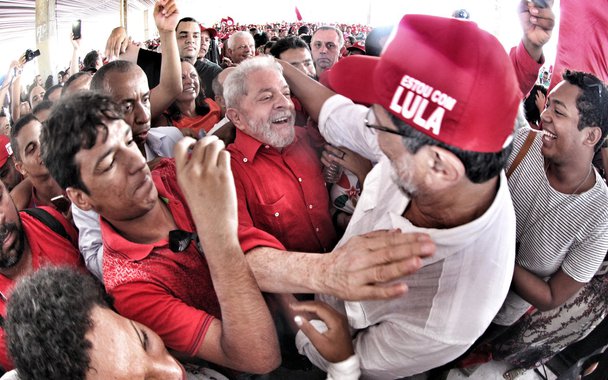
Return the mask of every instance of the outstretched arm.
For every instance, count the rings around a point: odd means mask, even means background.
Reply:
[[[266,373],[277,367],[280,362],[279,347],[273,320],[263,298],[259,288],[241,250],[237,235],[237,216],[236,193],[230,165],[230,157],[223,144],[215,135],[196,141],[190,138],[184,138],[175,146],[175,158],[178,182],[188,203],[209,267],[215,290],[221,307],[222,321],[213,321],[198,351],[198,356],[206,360],[241,371],[256,373]]]
[[[154,119],[160,115],[174,100],[182,91],[181,72],[181,66],[176,37],[175,29],[179,20],[179,12],[175,0],[160,0],[155,3],[154,10],[154,16],[156,24],[160,34],[160,38],[163,49],[161,64],[161,69],[159,85],[153,88],[150,93],[151,113],[151,118]]]

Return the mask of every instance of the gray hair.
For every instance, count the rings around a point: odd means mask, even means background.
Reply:
[[[279,63],[275,61],[274,57],[268,56],[260,56],[256,57],[253,57],[244,61],[237,66],[233,72],[229,74],[224,83],[224,89],[223,93],[227,109],[228,108],[234,108],[238,106],[240,99],[248,94],[247,81],[248,77],[257,71],[264,70],[274,70],[278,72],[282,75],[283,71],[282,67]]]
[[[332,26],[326,25],[325,26],[321,26],[316,29],[311,38],[311,43],[313,39],[314,41],[314,37],[318,31],[325,30],[331,30],[335,31],[338,36],[339,44],[338,48],[341,49],[344,45],[344,41],[343,32],[341,31],[337,28]]]
[[[227,45],[229,49],[233,49],[235,48],[234,44],[237,37],[246,37],[251,40],[255,44],[253,37],[249,31],[239,31],[234,33],[228,38]]]

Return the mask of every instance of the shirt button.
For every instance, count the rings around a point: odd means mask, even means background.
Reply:
[[[318,232],[321,230],[319,228],[315,228],[315,231]]]
[[[248,161],[249,160],[245,157],[244,159],[243,157],[243,162],[247,163]]]
[[[313,207],[312,203],[310,206],[309,204],[309,209],[312,209]]]
[[[269,149],[269,145],[265,145],[265,149]]]
[[[298,181],[301,182],[302,182],[302,178],[298,178]]]
[[[277,217],[279,216],[279,212],[275,212],[274,216]]]

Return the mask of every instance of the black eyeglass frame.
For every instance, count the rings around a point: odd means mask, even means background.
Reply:
[[[399,129],[400,130],[395,130],[381,125],[371,124],[369,121],[369,117],[370,113],[374,112],[372,108],[370,108],[364,120],[364,123],[366,126],[368,128],[385,132],[401,136],[402,137],[409,137],[406,131]]]

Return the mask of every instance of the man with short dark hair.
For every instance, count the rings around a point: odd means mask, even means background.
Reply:
[[[278,40],[269,52],[276,58],[281,59],[289,63],[312,78],[316,78],[316,72],[313,60],[308,46],[306,42],[300,38],[295,36],[291,36]]]
[[[278,346],[272,319],[238,244],[235,193],[229,165],[229,156],[215,136],[202,139],[196,144],[193,139],[182,139],[175,148],[175,161],[164,159],[151,171],[133,139],[131,128],[123,119],[122,108],[105,95],[87,92],[60,103],[43,129],[43,159],[75,205],[84,210],[94,210],[99,213],[104,247],[103,274],[105,288],[115,300],[116,310],[122,315],[148,326],[161,336],[166,346],[188,357],[197,357],[235,370],[262,373],[273,370],[279,364]]]
[[[195,66],[204,87],[205,95],[211,98],[214,96],[211,84],[212,80],[221,72],[221,67],[207,60],[197,60],[201,44],[201,28],[198,22],[194,18],[188,17],[184,17],[178,21],[174,31],[176,40],[178,45],[178,51],[180,58],[186,60]],[[119,27],[113,30],[107,42],[106,49],[106,56],[114,56],[135,63],[141,67],[145,73],[148,80],[149,87],[154,88],[159,84],[161,67],[162,55],[158,53],[139,48],[139,46],[130,43],[125,28]],[[206,33],[212,33],[210,28]],[[181,75],[181,64],[179,71]]]
[[[11,145],[13,149],[14,159],[16,168],[27,180],[22,182],[13,189],[13,198],[18,209],[22,209],[43,206],[48,206],[57,209],[57,205],[53,204],[52,199],[63,195],[63,190],[51,176],[47,168],[40,158],[40,138],[41,122],[32,114],[27,114],[16,122],[11,132]],[[59,210],[67,216],[69,211],[69,207]]]

